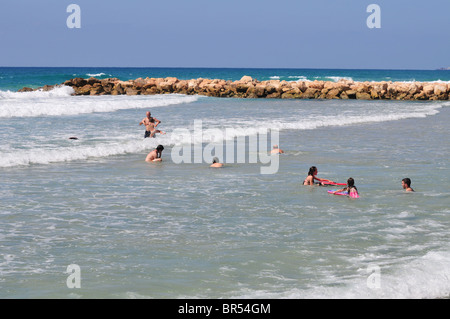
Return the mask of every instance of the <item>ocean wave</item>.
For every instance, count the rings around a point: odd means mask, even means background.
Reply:
[[[323,115],[313,116],[307,120],[303,119],[281,120],[271,120],[270,129],[283,130],[311,130],[323,127],[333,127],[379,122],[394,121],[412,118],[423,118],[435,115],[439,113],[441,108],[450,104],[447,102],[439,103],[415,104],[412,108],[412,104],[397,105],[395,109],[391,107],[381,110],[375,110],[375,104],[373,104],[368,114],[358,114],[358,110],[352,113]],[[267,122],[263,120],[236,120],[233,127],[219,127],[208,123],[209,128],[217,128],[228,131],[231,136],[249,136],[258,134],[262,131],[267,131]],[[380,103],[378,106],[382,106]]]
[[[413,80],[405,81],[394,81],[397,83],[404,83],[408,84],[417,83],[435,83],[450,84],[450,81],[444,81],[439,79],[437,80],[418,81],[417,82],[414,78]],[[380,82],[378,81],[370,81],[373,82]]]
[[[0,167],[7,167],[84,160],[91,158],[100,158],[131,153],[135,154],[143,152],[161,144],[169,149],[176,146],[209,144],[215,147],[222,145],[236,138],[267,135],[268,139],[272,138],[272,132],[268,130],[267,121],[263,119],[245,119],[233,121],[233,126],[222,124],[228,122],[217,119],[211,119],[198,122],[194,121],[187,125],[177,126],[165,131],[167,135],[158,135],[156,139],[147,139],[143,140],[134,134],[119,134],[100,140],[96,137],[71,141],[69,145],[58,143],[59,146],[47,147],[47,143],[20,147],[3,147],[0,162]],[[424,104],[402,104],[395,108],[389,106],[385,109],[376,111],[373,107],[364,109],[370,114],[358,115],[358,111],[348,114],[312,115],[310,119],[306,120],[300,115],[293,119],[289,117],[284,119],[272,120],[270,126],[270,130],[313,130],[318,128],[400,120],[410,118],[421,118],[437,114],[446,103],[426,103]],[[83,112],[87,113],[95,111],[106,112],[121,108],[151,107],[195,101],[192,96],[165,96],[143,96],[139,99],[124,96],[120,97],[107,96],[95,97],[69,97],[76,102],[72,104],[67,102],[67,98],[61,99],[65,106],[63,110],[57,110],[57,102],[44,107],[48,116],[50,108],[54,109],[53,114],[67,113],[66,108],[76,110],[77,114]],[[26,109],[22,113],[31,112],[38,115],[36,110]]]
[[[92,77],[99,77],[107,75],[106,73],[100,72],[102,73],[86,73],[87,76]],[[112,76],[110,75],[108,75],[108,76]]]
[[[289,81],[298,81],[311,82],[316,80],[321,81],[329,81],[338,82],[341,80],[353,81],[353,77],[337,76],[317,76],[309,77],[302,75],[296,75],[284,76],[275,75],[268,77],[272,80],[279,80],[286,79]]]
[[[19,92],[0,91],[0,118],[23,117],[50,116],[55,116],[72,115],[99,112],[110,112],[125,109],[131,109],[161,107],[166,106],[185,103],[191,103],[197,101],[200,97],[175,94],[165,95],[137,96],[72,96],[73,90],[71,87],[59,87],[49,91],[38,91],[18,93]]]
[[[307,77],[305,76],[288,76],[289,79],[296,79],[296,81],[308,81]]]
[[[64,97],[71,96],[74,92],[73,88],[68,86],[60,86],[48,91],[45,91],[41,89],[34,91],[28,92],[24,92],[0,91],[0,104],[4,100],[19,100],[34,99],[45,98]]]
[[[369,276],[372,274],[370,270],[377,265],[369,265],[358,268],[358,276],[353,276],[349,279],[341,278],[328,274],[334,285],[313,286],[307,289],[288,289],[283,292],[279,292],[275,293],[262,290],[255,290],[251,291],[246,289],[241,292],[237,291],[229,298],[282,299],[393,299],[424,299],[447,298],[450,294],[450,251],[432,251],[418,258],[407,260],[395,266],[380,266],[376,284],[370,281]],[[335,284],[339,281],[339,285]]]
[[[51,149],[38,148],[34,149],[15,151],[7,153],[3,153],[0,159],[0,167],[5,167],[26,166],[34,164],[48,164],[100,158],[131,153],[136,153],[141,152],[156,146],[150,143],[157,143],[153,140],[138,141],[129,139],[128,141],[121,141],[117,140],[113,142],[99,142],[89,145],[85,145],[81,143],[77,145],[72,143],[70,146]]]
[[[334,82],[339,82],[340,80],[353,81],[353,78],[352,77],[336,76],[324,76],[323,79],[329,79],[333,81]]]

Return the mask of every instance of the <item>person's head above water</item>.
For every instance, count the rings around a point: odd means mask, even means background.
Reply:
[[[162,152],[164,149],[165,148],[161,145],[158,145],[156,148],[157,151]]]
[[[347,186],[352,187],[354,186],[354,180],[351,176],[347,181]]]
[[[411,187],[411,179],[409,178],[403,178],[402,181],[402,185],[403,189],[406,189],[404,190],[412,192],[414,191]]]
[[[316,174],[317,174],[317,167],[313,166],[311,166],[309,170],[308,175],[309,176],[311,175],[312,176]]]
[[[410,187],[411,183],[411,182],[410,178],[406,178],[402,179],[402,181],[404,183],[401,183],[405,185],[403,186]]]

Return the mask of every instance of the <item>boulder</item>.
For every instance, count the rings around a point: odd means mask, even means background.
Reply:
[[[253,81],[252,77],[248,76],[244,76],[238,81],[241,82],[246,83],[251,82]]]
[[[345,93],[349,99],[356,99],[356,93],[358,93],[354,90],[346,90]]]
[[[75,94],[78,95],[90,95],[91,87],[92,89],[91,85],[87,84],[81,87],[74,87]]]
[[[306,84],[307,88],[316,89],[316,90],[320,90],[324,89],[324,82],[322,81],[318,81],[316,80],[312,82],[307,82]]]
[[[127,87],[125,90],[126,95],[139,95],[140,91],[133,87]]]
[[[24,88],[18,90],[18,92],[30,92],[34,91],[33,89],[28,87],[24,87]]]
[[[321,91],[315,88],[310,88],[310,87],[302,94],[302,98],[305,99],[313,99],[319,96],[321,92]]]
[[[430,95],[434,93],[434,85],[430,84],[423,86],[423,93],[427,95]]]
[[[443,94],[447,93],[447,85],[443,84],[438,84],[434,86],[434,94],[438,96]]]
[[[356,92],[356,99],[361,100],[369,100],[371,99],[371,95],[369,93],[363,92]]]
[[[326,95],[326,98],[329,99],[338,99],[340,95],[341,90],[336,88],[333,88],[335,89],[331,89]]]
[[[86,83],[90,85],[94,85],[94,84],[102,82],[100,80],[94,77],[90,77],[90,78],[86,80]]]

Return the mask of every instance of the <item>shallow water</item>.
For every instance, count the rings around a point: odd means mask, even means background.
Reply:
[[[450,291],[449,192],[445,182],[449,179],[448,125],[450,110],[448,102],[428,103],[365,101],[248,100],[182,96],[98,97],[72,97],[61,91],[60,96],[35,96],[20,100],[16,97],[0,100],[0,111],[6,103],[11,111],[0,118],[0,190],[2,207],[0,213],[0,296],[22,298],[364,298],[432,298],[448,296]],[[214,142],[217,150],[234,140],[215,136],[207,129],[228,130],[237,138],[246,138],[246,162],[228,161],[223,169],[211,169],[208,162],[175,164],[173,149],[190,146],[192,137],[195,143],[193,149],[202,151]],[[249,156],[263,157],[263,152],[251,153],[248,144],[250,137],[267,128],[279,129],[279,145],[286,153],[280,156],[276,174],[260,174],[264,163],[248,163]],[[328,187],[308,187],[301,184],[312,164],[318,167],[320,177],[342,182],[353,176],[361,196],[358,200],[327,194]],[[163,122],[159,128],[168,134],[143,140],[143,127],[138,125],[147,110]],[[81,272],[81,289],[68,289],[66,267],[71,264],[79,265]],[[147,163],[144,156],[159,143],[165,146],[162,163]],[[203,138],[179,135],[180,130],[194,133],[200,119],[204,131]],[[410,176],[415,193],[405,193],[401,188],[401,180]],[[372,268],[377,270],[377,288],[368,283]],[[44,105],[37,111],[31,107],[37,103]],[[31,110],[27,114],[21,113],[26,106]]]

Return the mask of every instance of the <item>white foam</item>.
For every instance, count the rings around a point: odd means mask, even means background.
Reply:
[[[320,299],[324,298],[329,299],[423,299],[446,298],[450,295],[450,251],[432,251],[419,258],[404,261],[399,263],[395,266],[379,266],[379,286],[368,285],[368,278],[370,273],[366,267],[359,269],[356,275],[349,278],[340,278],[331,273],[327,275],[331,285],[324,285],[308,288],[310,289],[287,289],[286,291],[274,293],[265,291],[254,291],[244,290],[236,293],[232,298],[261,298],[276,299],[280,298],[287,299]]]
[[[31,100],[38,99],[47,98],[64,97],[71,96],[74,92],[73,87],[64,86],[60,86],[48,91],[43,91],[42,89],[34,91],[28,92],[20,92],[4,91],[0,91],[0,102],[7,100],[22,100],[33,99]]]
[[[97,77],[106,75],[105,73],[101,72],[102,73],[97,73],[93,74],[89,73],[85,74],[91,77]]]
[[[287,78],[297,79],[299,81],[306,81],[308,80],[306,76],[290,76]]]
[[[400,104],[395,107],[389,106],[389,109],[378,110],[373,107],[369,114],[359,115],[357,111],[353,112],[354,115],[344,113],[335,115],[319,116],[313,116],[309,119],[293,120],[292,121],[278,120],[271,121],[270,126],[271,129],[286,130],[313,130],[321,127],[342,126],[367,123],[391,121],[413,118],[422,118],[438,114],[439,110],[447,103],[434,103],[430,104],[418,104],[413,107],[407,107],[401,108]],[[235,125],[232,127],[227,127],[226,130],[230,133],[231,137],[236,136],[250,136],[258,134],[268,129],[267,121],[263,120],[245,120],[241,121],[234,121]],[[213,141],[214,137],[212,136],[209,138]]]
[[[100,142],[89,145],[82,145],[49,149],[39,148],[24,150],[18,150],[8,153],[1,154],[0,163],[0,167],[26,166],[33,164],[46,164],[62,162],[67,162],[81,160],[86,160],[92,158],[102,158],[116,155],[120,155],[130,153],[137,153],[149,150],[156,146],[156,141],[147,139],[146,141],[131,139],[126,140],[118,140],[111,142]]]
[[[332,76],[326,76],[323,78],[331,79],[332,81],[337,82],[341,80],[353,81],[353,78],[349,77]]]
[[[44,141],[38,141],[38,145],[28,145],[24,147],[1,147],[2,155],[0,159],[0,167],[9,167],[36,164],[43,164],[100,158],[130,153],[135,154],[150,150],[158,143],[169,147],[185,145],[206,143],[219,144],[237,137],[255,136],[259,134],[269,134],[266,119],[245,119],[238,121],[233,121],[233,126],[222,125],[228,121],[215,120],[203,121],[202,134],[196,134],[194,125],[174,127],[166,131],[167,135],[158,135],[157,139],[145,139],[137,138],[136,134],[119,134],[104,140],[95,140],[83,139],[69,145],[49,145]],[[119,109],[130,108],[146,108],[195,101],[199,97],[191,96],[164,95],[162,96],[141,96],[135,97],[115,96],[82,97],[44,98],[39,100],[45,102],[34,105],[28,100],[24,104],[12,103],[16,108],[7,112],[8,116],[25,116],[75,114],[94,112],[108,112]],[[301,114],[297,119],[288,118],[272,121],[269,128],[281,130],[310,130],[322,127],[350,125],[363,123],[392,121],[409,118],[418,118],[436,114],[445,103],[413,103],[395,105],[377,105],[381,108],[363,106],[360,111],[356,110],[324,116],[313,115],[306,121]],[[182,135],[178,129],[183,130],[189,134]],[[0,112],[5,112],[4,106]],[[16,105],[22,105],[23,109]]]
[[[113,96],[109,95],[101,96],[72,96],[73,88],[62,86],[46,92],[42,91],[24,92],[20,92],[0,91],[0,117],[6,118],[19,117],[54,116],[72,115],[99,112],[110,112],[125,109],[151,108],[186,103],[192,103],[200,98],[197,96],[190,96],[174,94],[168,95],[128,96]]]

